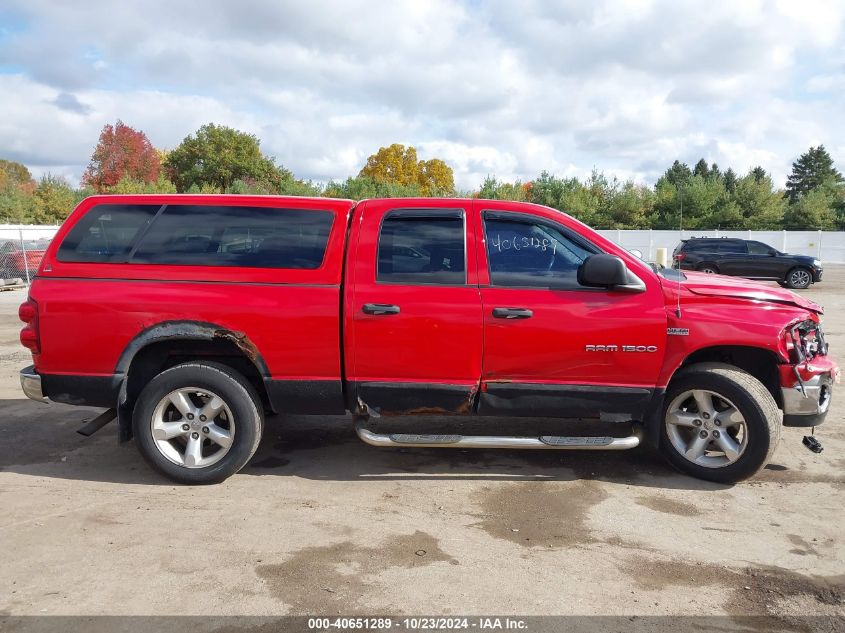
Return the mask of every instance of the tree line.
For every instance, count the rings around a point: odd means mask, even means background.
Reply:
[[[300,179],[261,151],[259,138],[223,125],[205,124],[170,151],[156,149],[144,133],[121,122],[104,127],[78,188],[49,172],[36,182],[27,168],[18,162],[0,159],[0,223],[47,224],[61,223],[80,200],[95,193],[219,193],[323,196],[357,199],[381,197],[458,196],[533,202],[560,209],[596,228],[640,229],[644,228],[733,229],[775,230],[780,229],[845,230],[845,181],[824,146],[811,147],[796,160],[784,188],[776,187],[769,173],[760,165],[741,175],[701,159],[691,168],[677,159],[652,186],[623,181],[594,170],[589,178],[558,177],[545,171],[529,182],[506,182],[489,175],[475,191],[456,191],[452,169],[442,159],[419,160],[415,148],[397,144],[383,147],[369,157],[356,176],[322,184]]]

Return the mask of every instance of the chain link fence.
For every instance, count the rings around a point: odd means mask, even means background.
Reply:
[[[55,226],[30,226],[0,225],[0,289],[6,289],[14,287],[27,286],[35,275],[41,262],[46,249],[59,227]]]

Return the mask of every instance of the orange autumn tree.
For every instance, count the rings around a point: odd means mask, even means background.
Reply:
[[[406,187],[418,187],[421,194],[425,196],[449,194],[455,192],[453,170],[442,159],[418,160],[416,149],[412,146],[406,147],[401,144],[393,144],[387,147],[382,147],[374,154],[368,157],[366,164],[359,173],[358,178],[368,178],[378,183],[389,183]]]
[[[161,173],[161,163],[160,156],[142,131],[138,131],[118,120],[116,125],[107,124],[102,131],[97,145],[92,155],[91,160],[83,176],[83,183],[100,192],[108,191],[122,181],[127,180],[140,183],[156,183]]]

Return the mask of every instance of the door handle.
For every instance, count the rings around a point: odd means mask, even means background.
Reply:
[[[372,315],[395,315],[400,313],[400,307],[396,305],[386,304],[368,303],[363,305],[362,309],[364,313]]]
[[[521,308],[510,308],[501,307],[492,309],[494,318],[511,319],[524,319],[531,318],[533,314],[532,310]]]

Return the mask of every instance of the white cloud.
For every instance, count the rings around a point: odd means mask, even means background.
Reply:
[[[486,175],[527,181],[544,169],[563,175],[585,176],[594,166],[621,177],[652,181],[676,158],[692,163],[700,157],[742,171],[760,162],[781,182],[794,158],[812,144],[824,143],[840,162],[845,144],[842,79],[844,5],[836,1],[712,1],[705,5],[652,0],[547,3],[540,0],[476,2],[399,0],[392,2],[313,2],[132,0],[120,4],[98,0],[81,5],[53,0],[7,0],[2,18],[13,25],[0,38],[0,67],[15,71],[0,78],[0,156],[25,162],[37,171],[52,170],[79,178],[103,125],[120,119],[146,132],[157,147],[172,147],[206,121],[230,125],[258,135],[264,150],[300,176],[322,181],[354,175],[377,147],[395,142],[416,145],[422,157],[440,156],[454,167],[459,188],[475,189]]]

